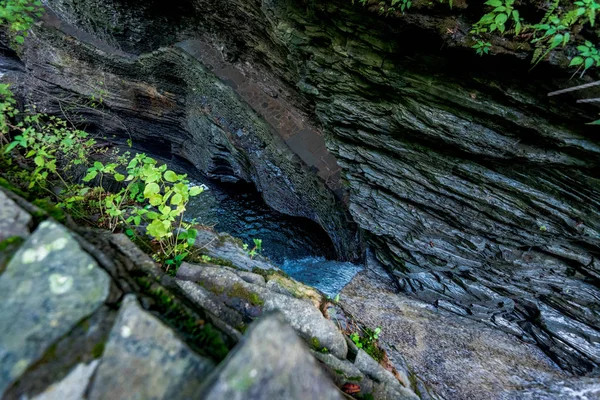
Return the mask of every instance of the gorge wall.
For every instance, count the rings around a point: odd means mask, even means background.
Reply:
[[[215,176],[254,180],[270,205],[282,211],[315,219],[332,235],[341,255],[351,258],[359,253],[356,239],[335,199],[335,190],[383,264],[394,274],[401,290],[469,318],[478,319],[537,344],[563,368],[580,375],[592,372],[600,365],[600,335],[599,186],[600,141],[594,128],[583,124],[594,119],[597,108],[574,106],[571,97],[546,98],[548,91],[570,85],[568,73],[556,65],[543,64],[532,70],[520,51],[496,46],[494,56],[479,59],[468,47],[465,4],[451,12],[440,9],[416,11],[401,19],[387,20],[342,0],[321,3],[286,0],[244,1],[180,0],[163,5],[153,1],[47,0],[62,22],[53,25],[77,37],[77,41],[38,29],[26,48],[23,59],[37,86],[40,78],[73,95],[89,95],[102,90],[105,107],[119,111],[134,139],[161,151],[166,147]],[[258,88],[306,120],[306,136],[323,131],[327,148],[341,168],[341,186],[335,173],[324,174],[328,162],[311,167],[284,141],[293,135],[261,119],[262,96],[244,96],[244,86],[231,79],[227,86],[214,77],[240,74],[243,82]],[[106,133],[128,137],[122,123],[95,110],[78,110]],[[211,73],[204,67],[221,68],[226,64],[233,68],[229,74]],[[230,99],[244,99],[250,107],[234,106]],[[156,128],[148,132],[148,120]]]

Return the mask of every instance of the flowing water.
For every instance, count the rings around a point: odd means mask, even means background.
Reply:
[[[215,182],[199,176],[192,176],[195,184],[203,184],[209,189],[191,200],[188,205],[186,215],[190,218],[195,218],[199,224],[211,226],[217,231],[228,233],[253,247],[253,238],[262,239],[263,254],[293,278],[318,289],[325,294],[333,298],[363,267],[352,263],[335,261],[335,251],[330,238],[318,224],[305,218],[291,217],[273,210],[266,205],[252,184],[236,183],[237,184]]]
[[[218,231],[226,232],[252,246],[254,237],[262,240],[263,254],[293,278],[316,288],[332,298],[343,288],[362,267],[348,262],[335,261],[335,253],[331,240],[319,225],[307,219],[287,216],[269,208],[255,190],[253,185],[240,183],[232,184],[217,183],[206,179],[195,177],[197,183],[201,183],[207,186],[208,190],[191,200],[188,206],[187,215],[202,224],[212,226]]]
[[[318,289],[331,298],[335,297],[363,267],[349,262],[343,262],[327,260],[323,257],[308,257],[300,259],[285,260],[280,268],[293,278]]]

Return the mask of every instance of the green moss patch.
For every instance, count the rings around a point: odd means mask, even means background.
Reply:
[[[229,296],[240,298],[245,300],[256,306],[261,306],[264,304],[264,300],[257,294],[247,289],[240,283],[235,283],[228,292]]]
[[[182,335],[199,353],[207,356],[218,362],[224,359],[228,353],[230,349],[223,336],[220,331],[210,324],[199,318],[204,316],[199,316],[192,312],[163,287],[150,281],[147,277],[139,277],[135,280],[143,290],[145,294],[151,297],[155,301],[154,308],[165,321]]]

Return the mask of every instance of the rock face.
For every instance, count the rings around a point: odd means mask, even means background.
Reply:
[[[212,178],[228,182],[245,181],[253,183],[271,208],[288,215],[307,218],[317,222],[331,236],[337,255],[343,259],[355,259],[361,254],[356,228],[347,212],[340,205],[340,194],[333,191],[337,186],[328,185],[328,178],[339,183],[339,166],[335,177],[314,174],[316,160],[311,165],[293,152],[280,135],[250,107],[240,99],[234,90],[220,81],[209,69],[181,46],[166,47],[140,56],[122,50],[58,19],[49,12],[35,37],[40,40],[26,47],[21,59],[36,70],[24,75],[19,71],[7,74],[29,101],[33,101],[50,114],[63,114],[64,109],[71,120],[87,124],[88,130],[97,132],[107,139],[107,146],[131,140],[138,150],[159,154],[164,158],[175,157],[191,164],[193,168]],[[326,153],[322,136],[319,149]],[[76,41],[63,40],[75,36]]]
[[[112,13],[99,13],[107,2],[56,0],[47,2],[65,19],[122,50],[136,53],[192,37],[216,48],[238,73],[261,84],[266,91],[313,115],[326,133],[327,146],[341,167],[348,209],[375,248],[378,259],[393,271],[403,292],[536,343],[564,369],[583,375],[600,366],[600,320],[598,315],[600,267],[598,263],[600,223],[597,170],[600,159],[598,135],[582,123],[595,119],[595,108],[574,108],[571,98],[546,98],[547,92],[567,84],[568,72],[542,65],[529,75],[527,62],[518,57],[498,55],[482,59],[453,45],[469,46],[463,5],[450,12],[433,9],[386,21],[344,0],[314,3],[279,0],[257,2],[204,0],[177,4],[189,11],[185,20],[168,13],[159,17],[150,10],[159,2],[137,2],[140,14],[123,11],[121,0],[108,1]],[[136,33],[111,32],[105,29],[118,21],[126,21]],[[243,165],[242,157],[235,158],[225,168],[230,176]],[[214,66],[207,52],[197,51],[192,58]],[[238,154],[224,143],[212,138],[212,144],[228,154]],[[242,129],[239,137],[251,142],[259,133],[247,136]],[[205,87],[197,86],[198,94],[211,98]],[[168,26],[167,35],[158,35],[157,26]],[[222,128],[204,125],[206,131],[217,132]],[[173,101],[163,92],[159,101]],[[30,59],[43,59],[40,54],[32,53]],[[193,150],[174,150],[185,155]],[[267,176],[280,176],[274,169]],[[248,100],[255,109],[261,106]]]
[[[400,371],[404,365],[409,365],[415,375],[431,385],[435,392],[447,399],[518,399],[522,390],[530,390],[542,398],[547,395],[538,387],[568,378],[565,374],[533,344],[523,342],[512,335],[495,330],[481,323],[468,320],[464,317],[458,317],[445,310],[437,310],[426,303],[412,299],[398,292],[395,284],[376,261],[371,260],[364,271],[358,274],[340,294],[340,300],[345,309],[354,315],[360,316],[361,321],[368,326],[382,326],[381,339],[384,343],[390,359]]]

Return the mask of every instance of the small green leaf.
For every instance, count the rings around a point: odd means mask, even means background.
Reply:
[[[160,189],[159,185],[156,183],[152,182],[152,183],[147,184],[144,190],[144,197],[148,198],[155,194],[159,193]]]
[[[161,204],[163,200],[163,198],[162,196],[158,194],[154,194],[149,197],[149,203],[153,206],[157,206]]]
[[[88,182],[95,178],[97,176],[98,172],[97,170],[93,169],[89,169],[86,175],[83,179],[84,182]]]
[[[172,183],[177,181],[178,179],[178,177],[176,173],[170,170],[167,170],[164,174],[164,178],[167,182],[171,182]]]
[[[584,67],[586,70],[591,67],[592,67],[594,63],[594,59],[592,58],[586,58],[585,61]]]
[[[38,155],[34,159],[35,164],[40,167],[43,167],[45,163],[44,159],[43,157]]]
[[[114,176],[115,180],[118,182],[124,181],[125,180],[125,176],[119,173],[116,173]]]
[[[502,6],[503,4],[501,0],[489,0],[484,3],[485,4],[494,7]]]
[[[506,14],[502,13],[500,14],[498,14],[495,19],[495,23],[500,27],[500,26],[504,25],[508,18],[508,17]]]
[[[584,61],[582,57],[577,56],[573,58],[570,63],[569,66],[574,66],[581,65]]]
[[[174,205],[180,205],[182,202],[183,198],[181,194],[178,193],[174,195],[173,196],[171,199],[171,204]]]
[[[197,186],[195,186],[190,188],[189,195],[193,197],[194,196],[196,196],[200,194],[204,191],[203,187]]]

